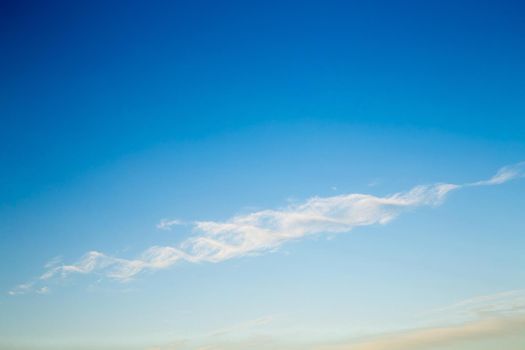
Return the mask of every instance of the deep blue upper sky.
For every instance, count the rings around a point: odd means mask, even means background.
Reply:
[[[525,9],[522,1],[278,1],[197,1],[113,2],[79,1],[23,2],[5,1],[1,4],[1,94],[0,98],[2,183],[0,194],[2,205],[13,205],[15,201],[118,158],[165,142],[194,138],[255,125],[286,121],[332,121],[352,124],[423,128],[497,139],[522,139],[525,132],[523,96],[525,92]]]

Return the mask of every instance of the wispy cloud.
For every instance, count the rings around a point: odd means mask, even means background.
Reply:
[[[19,285],[9,291],[8,294],[12,296],[23,294],[34,291],[34,283],[32,282],[28,283],[20,284]]]
[[[165,219],[161,219],[159,223],[156,226],[157,229],[164,230],[171,230],[173,226],[180,225],[184,224],[183,223],[182,221],[175,219],[169,219],[163,218]]]
[[[414,350],[433,349],[437,346],[444,346],[466,341],[475,343],[490,338],[497,338],[525,332],[525,290],[521,289],[474,297],[443,307],[429,311],[426,316],[432,326],[400,330],[385,334],[381,334],[361,340],[350,340],[337,345],[321,346],[316,350]]]
[[[442,203],[450,192],[467,187],[497,185],[525,175],[525,162],[502,168],[490,179],[460,185],[448,183],[416,186],[409,190],[382,197],[366,194],[346,194],[328,197],[313,197],[302,203],[290,205],[284,208],[263,210],[236,216],[224,221],[196,221],[192,225],[196,235],[187,239],[177,246],[152,246],[134,259],[125,259],[94,251],[88,252],[74,264],[62,264],[56,259],[47,265],[44,273],[33,282],[21,285],[13,289],[10,294],[22,294],[41,287],[41,284],[54,278],[62,278],[72,274],[86,274],[96,272],[114,280],[127,281],[144,271],[158,270],[167,268],[182,260],[189,262],[219,262],[234,258],[275,250],[288,241],[297,240],[307,236],[326,233],[330,234],[348,232],[357,227],[388,223],[403,213],[424,206],[436,206]],[[156,227],[164,229],[180,223],[180,221],[164,219]]]
[[[492,338],[502,337],[515,334],[519,334],[525,331],[525,317],[519,316],[520,317],[499,318],[479,320],[459,325],[437,327],[433,328],[413,330],[393,334],[385,335],[365,341],[359,342],[355,342],[334,346],[323,346],[316,349],[320,350],[412,350],[435,349],[436,346],[445,346],[467,341],[473,342],[477,342]]]
[[[441,308],[429,311],[429,315],[435,317],[441,315],[450,319],[452,315],[456,320],[465,321],[483,317],[504,316],[513,315],[519,313],[525,314],[525,289],[508,291],[488,295],[479,296],[461,301],[457,303]]]
[[[515,179],[525,177],[525,162],[521,162],[516,164],[503,167],[499,169],[497,173],[489,179],[475,182],[468,185],[475,186],[494,185],[498,185],[509,181]]]
[[[177,350],[199,350],[203,349],[230,350],[246,349],[273,350],[381,350],[428,350],[468,343],[474,347],[484,343],[488,340],[498,340],[507,339],[524,334],[525,330],[525,290],[515,290],[490,295],[473,297],[432,311],[427,315],[434,321],[432,326],[422,327],[416,324],[409,328],[391,330],[387,333],[371,333],[364,337],[353,337],[336,339],[331,337],[319,339],[304,337],[307,341],[299,343],[296,333],[291,341],[274,333],[262,333],[258,331],[257,326],[267,324],[271,319],[263,318],[245,322],[238,325],[225,328],[225,330],[237,332],[242,329],[254,327],[250,332],[245,332],[244,337],[225,338],[207,337],[198,337],[194,339],[187,339],[184,343],[178,342]],[[160,346],[155,349],[163,350],[174,348]],[[435,318],[437,313],[443,313],[444,318]],[[458,315],[463,319],[458,321]]]

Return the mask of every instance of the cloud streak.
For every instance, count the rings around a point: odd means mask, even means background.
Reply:
[[[64,278],[72,274],[84,274],[97,273],[109,278],[121,281],[128,281],[141,272],[165,269],[181,261],[185,261],[193,263],[204,262],[216,263],[243,256],[258,254],[274,250],[287,242],[318,234],[328,233],[332,234],[348,232],[357,227],[386,224],[403,213],[419,207],[440,205],[450,193],[466,187],[498,185],[525,176],[525,161],[514,165],[501,168],[496,174],[489,179],[460,185],[448,183],[442,183],[416,186],[409,190],[382,197],[366,194],[346,194],[328,197],[313,197],[302,203],[288,206],[284,208],[263,210],[236,216],[224,221],[197,221],[192,224],[196,234],[176,246],[154,246],[147,249],[139,256],[133,259],[126,259],[112,256],[96,251],[89,251],[74,264],[62,264],[56,259],[46,265],[44,273],[37,279],[32,282],[20,285],[9,292],[10,295],[22,294],[42,288],[42,284],[56,278]],[[180,224],[179,220],[163,220],[156,226],[160,229],[168,229],[174,225]]]
[[[525,328],[525,290],[513,290],[490,295],[479,296],[456,303],[436,310],[432,310],[429,314],[433,319],[442,318],[441,324],[426,328],[412,329],[385,334],[360,341],[352,341],[336,345],[321,347],[315,350],[416,350],[433,349],[437,346],[444,346],[453,345],[462,342],[469,342],[473,344],[478,344],[492,338],[496,339],[514,335],[524,334]]]
[[[471,322],[459,325],[438,327],[426,329],[414,330],[385,336],[359,343],[353,343],[336,346],[321,347],[317,350],[412,350],[435,349],[436,346],[445,346],[467,341],[470,342],[478,342],[490,338],[497,338],[515,334],[519,334],[525,330],[525,317],[519,315],[519,317],[484,319]]]
[[[498,185],[514,179],[521,178],[525,177],[525,162],[521,162],[516,164],[508,166],[503,167],[497,171],[497,173],[489,179],[475,182],[468,185],[475,186]]]
[[[460,345],[469,344],[471,349],[491,341],[499,342],[504,341],[510,341],[519,336],[523,341],[525,332],[525,290],[513,290],[490,295],[478,296],[468,299],[429,312],[432,324],[425,327],[414,325],[409,328],[395,329],[387,333],[371,333],[365,336],[340,339],[330,336],[319,339],[311,338],[301,333],[299,338],[295,332],[292,340],[281,334],[262,332],[257,327],[271,321],[272,317],[265,317],[224,328],[234,334],[241,330],[250,330],[241,337],[202,337],[190,338],[177,342],[178,346],[160,346],[150,349],[163,350],[198,350],[203,349],[226,350],[254,349],[263,350],[405,350],[426,350],[447,348],[451,347],[455,349]],[[304,343],[297,339],[307,339]]]
[[[171,230],[173,226],[180,225],[184,224],[182,222],[182,221],[175,219],[161,219],[161,220],[156,226],[157,229],[164,230]]]

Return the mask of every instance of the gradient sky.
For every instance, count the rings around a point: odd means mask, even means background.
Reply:
[[[290,350],[472,350],[525,348],[525,162],[525,5],[517,1],[3,1],[0,5],[0,259],[0,350],[235,350],[239,349]]]

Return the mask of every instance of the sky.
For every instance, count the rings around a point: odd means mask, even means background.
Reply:
[[[525,5],[519,1],[125,1],[3,1],[0,5],[0,349],[13,350],[385,350],[446,350],[523,349],[525,345],[525,244],[523,213],[525,202]]]

